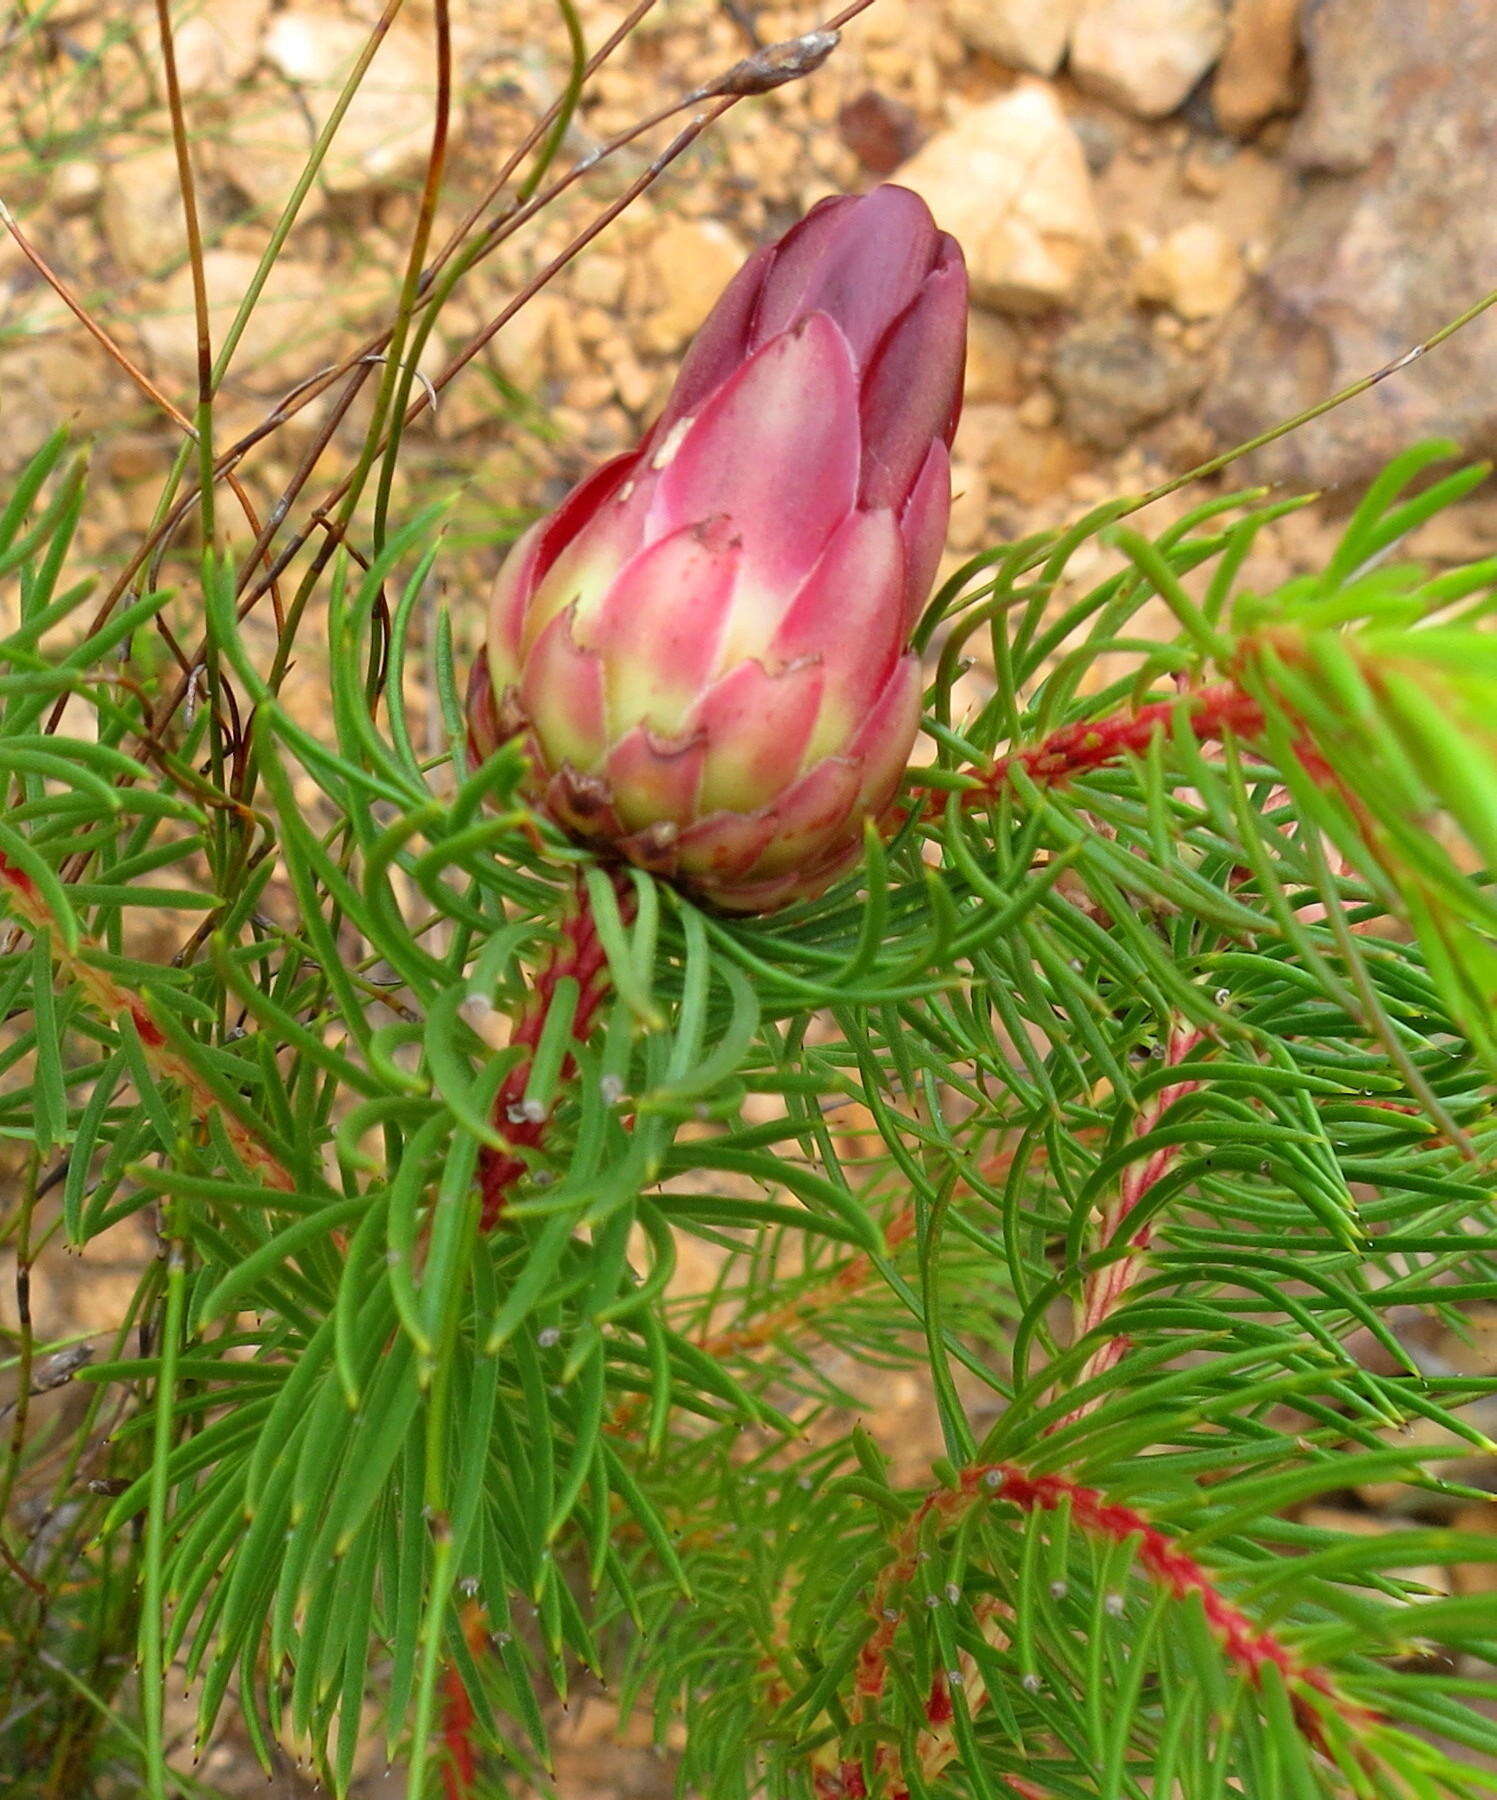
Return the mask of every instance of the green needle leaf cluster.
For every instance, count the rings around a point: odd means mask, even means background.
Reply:
[[[1497,1537],[1469,1527],[1491,1477],[1493,1386],[1435,1350],[1495,1299],[1497,692],[1492,563],[1431,573],[1400,546],[1482,473],[1436,474],[1439,445],[1401,457],[1367,495],[1326,568],[1263,594],[1245,584],[1255,537],[1292,502],[1215,498],[1152,538],[1102,510],[1067,532],[996,549],[953,576],[927,614],[931,764],[914,773],[902,823],[824,900],[758,921],[716,917],[644,875],[601,870],[529,808],[518,750],[469,766],[449,626],[424,634],[441,514],[391,529],[370,569],[335,560],[325,592],[327,719],[298,714],[213,555],[191,595],[149,594],[90,628],[85,588],[58,589],[86,488],[61,438],[44,448],[0,519],[0,570],[16,599],[0,654],[2,1133],[31,1157],[12,1236],[47,1257],[139,1216],[160,1238],[124,1330],[96,1349],[77,1438],[28,1434],[7,1485],[6,1551],[27,1574],[0,1601],[0,1669],[23,1699],[0,1717],[0,1758],[68,1729],[161,1793],[194,1790],[190,1746],[167,1741],[165,1689],[191,1689],[199,1745],[234,1712],[261,1746],[303,1744],[333,1793],[347,1793],[370,1716],[416,1796],[438,1792],[451,1685],[466,1690],[487,1793],[543,1779],[560,1701],[594,1676],[678,1743],[682,1789],[723,1799],[867,1792],[984,1796],[1473,1796],[1494,1790],[1497,1622],[1481,1583]],[[480,1228],[480,1159],[507,1144],[494,1100],[521,1051],[507,1040],[583,904],[607,959],[608,997],[579,1041],[577,979],[555,977],[523,1093],[547,1128],[494,1229]],[[213,651],[200,704],[160,729],[150,626],[191,606]],[[1334,1531],[1314,1503],[1397,1490],[1398,1530]],[[413,674],[433,685],[450,744],[426,755],[407,707]],[[1114,572],[1080,593],[1067,568],[1100,533]],[[881,1421],[890,1383],[909,1397],[909,1454]],[[956,677],[976,653],[991,696],[963,711]],[[1428,1569],[1474,1571],[1470,1591],[1429,1592]],[[978,1470],[1021,1472],[1043,1501],[981,1481]],[[1139,618],[1162,600],[1177,628],[1161,640]],[[50,1348],[15,1340],[7,1353],[28,1374]],[[1171,1582],[1165,1545],[1201,1575]]]

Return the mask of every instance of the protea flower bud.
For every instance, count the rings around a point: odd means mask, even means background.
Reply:
[[[864,820],[889,810],[917,731],[922,673],[907,644],[941,555],[950,504],[949,446],[961,404],[967,298],[962,252],[912,192],[889,185],[860,198],[828,198],[735,276],[689,349],[666,409],[639,447],[601,467],[514,545],[493,590],[486,647],[470,687],[470,731],[479,755],[520,734],[530,755],[537,796],[558,822],[726,909],[756,912],[820,892],[858,857]]]

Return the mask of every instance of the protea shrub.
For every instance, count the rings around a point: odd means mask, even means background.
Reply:
[[[731,911],[760,911],[818,894],[858,859],[865,820],[887,817],[917,732],[923,678],[909,636],[930,590],[944,543],[950,503],[949,447],[961,405],[968,286],[961,252],[913,192],[887,185],[865,196],[825,199],[777,243],[758,250],[729,285],[688,351],[666,408],[638,447],[604,464],[516,543],[498,576],[470,692],[470,731],[476,755],[519,736],[528,752],[533,794],[560,826]]]

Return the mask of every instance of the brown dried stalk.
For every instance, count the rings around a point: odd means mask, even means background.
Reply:
[[[29,239],[4,202],[0,200],[0,222],[35,269],[122,372],[191,439],[196,440],[198,432],[189,417],[138,367]],[[262,528],[251,498],[232,468],[225,470],[223,476],[240,505],[250,529],[258,537]],[[273,603],[279,608],[280,597],[278,585],[272,590]]]

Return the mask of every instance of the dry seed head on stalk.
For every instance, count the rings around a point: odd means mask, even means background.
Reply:
[[[736,64],[721,77],[700,90],[701,97],[720,94],[742,96],[765,92],[812,73],[824,63],[840,40],[840,32],[829,29],[819,29],[765,48]]]

